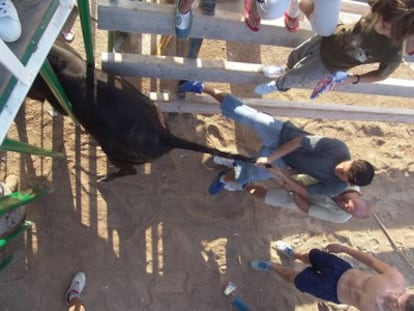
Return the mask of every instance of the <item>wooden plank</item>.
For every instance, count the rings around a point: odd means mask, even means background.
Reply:
[[[114,73],[123,76],[148,77],[166,79],[211,81],[240,84],[257,84],[267,82],[271,80],[262,75],[260,71],[262,64],[247,63],[218,60],[189,59],[179,57],[157,56],[120,53],[102,53],[102,68],[106,71]],[[336,86],[336,90],[345,92],[391,96],[414,97],[414,80],[390,79],[384,81],[375,83],[362,83],[355,85]]]
[[[370,121],[391,122],[414,123],[414,109],[387,108],[367,107],[340,104],[320,103],[314,104],[311,102],[292,102],[246,98],[241,100],[246,104],[259,110],[278,117],[294,117],[320,119],[339,120],[349,120]],[[208,96],[203,96],[191,94],[187,94],[186,99],[182,100],[173,99],[168,94],[164,94],[155,101],[163,112],[168,112],[183,113],[206,114],[220,114],[219,106],[215,100]],[[154,94],[151,94],[151,98],[155,98]]]
[[[367,3],[363,2],[359,2],[346,0],[342,0],[341,3],[341,12],[345,12],[354,14],[363,15],[369,13],[370,9],[369,5]]]
[[[215,17],[203,15],[199,9],[194,6],[193,11],[194,17],[190,37],[205,38],[239,42],[246,42],[254,44],[264,44],[294,47],[312,35],[310,28],[308,23],[303,23],[298,31],[293,34],[286,30],[283,23],[283,18],[270,22],[264,20],[260,31],[256,33],[249,30],[244,24],[242,20],[241,12],[233,12],[216,9]],[[100,0],[98,7],[98,28],[106,30],[119,31],[134,33],[149,33],[175,36],[174,23],[174,6],[165,4],[147,3],[138,1],[120,0],[116,1],[106,0]]]
[[[285,29],[283,17],[275,20],[262,20],[261,28],[259,32],[252,32],[245,26],[242,17],[242,12],[236,12],[220,9],[220,3],[216,8],[214,17],[203,15],[197,7],[193,7],[192,11],[194,16],[191,31],[189,37],[216,39],[228,41],[242,42],[246,42],[254,44],[262,44],[294,47],[312,35],[310,24],[306,20],[302,22],[299,30],[293,34],[289,32]],[[166,4],[148,3],[139,1],[121,0],[116,1],[110,0],[99,0],[98,7],[98,28],[103,30],[118,31],[133,33],[147,33],[167,35],[175,35],[174,24],[174,14],[175,6]],[[354,3],[348,3],[344,5],[344,9],[354,12],[360,12],[364,4]],[[361,15],[358,14],[341,13],[340,19],[345,22],[349,22],[357,20]]]

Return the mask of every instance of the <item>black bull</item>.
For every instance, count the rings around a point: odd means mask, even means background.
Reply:
[[[216,149],[200,145],[175,136],[169,131],[156,104],[149,99],[123,78],[87,66],[85,62],[77,52],[64,43],[56,42],[48,56],[48,60],[62,85],[72,105],[73,113],[79,122],[86,130],[100,145],[112,164],[119,168],[118,172],[111,174],[108,179],[131,174],[137,174],[133,166],[153,161],[175,148],[186,149],[221,156],[227,158],[252,162],[253,159],[240,155],[220,151]],[[28,95],[31,98],[42,101],[46,99],[58,110],[63,112],[57,100],[41,77],[38,75]]]

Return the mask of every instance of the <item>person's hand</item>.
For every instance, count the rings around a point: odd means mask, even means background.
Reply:
[[[318,302],[318,310],[321,311],[329,311],[329,308],[327,304],[323,302]]]
[[[340,253],[344,251],[345,247],[343,245],[336,243],[332,243],[334,244],[330,244],[326,246],[326,251],[328,251],[330,253]]]
[[[266,166],[267,163],[268,165],[272,163],[269,163],[269,158],[267,157],[260,157],[256,159],[256,165],[260,166],[264,166],[262,167]]]

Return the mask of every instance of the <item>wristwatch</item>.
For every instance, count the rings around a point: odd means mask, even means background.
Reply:
[[[352,83],[353,85],[354,83],[354,85],[359,83],[361,78],[360,75],[357,74],[352,76],[356,77],[356,80],[353,82]]]

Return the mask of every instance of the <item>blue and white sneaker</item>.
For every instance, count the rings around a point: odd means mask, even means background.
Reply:
[[[181,39],[185,39],[188,38],[190,31],[192,26],[193,16],[191,9],[188,12],[184,13],[180,13],[178,8],[181,0],[176,0],[175,15],[175,29],[177,38]]]
[[[210,195],[215,195],[222,191],[223,190],[226,183],[222,181],[222,177],[225,176],[226,172],[225,171],[221,171],[216,177],[212,183],[209,187],[208,191]]]
[[[249,265],[254,270],[263,272],[267,272],[271,270],[271,262],[267,261],[255,260],[253,261],[251,261]]]
[[[259,95],[263,95],[274,92],[278,91],[278,88],[276,84],[276,81],[272,81],[266,84],[261,84],[257,85],[255,89],[255,93]]]
[[[187,92],[202,93],[204,88],[204,83],[200,81],[186,81],[179,85],[177,92]]]

